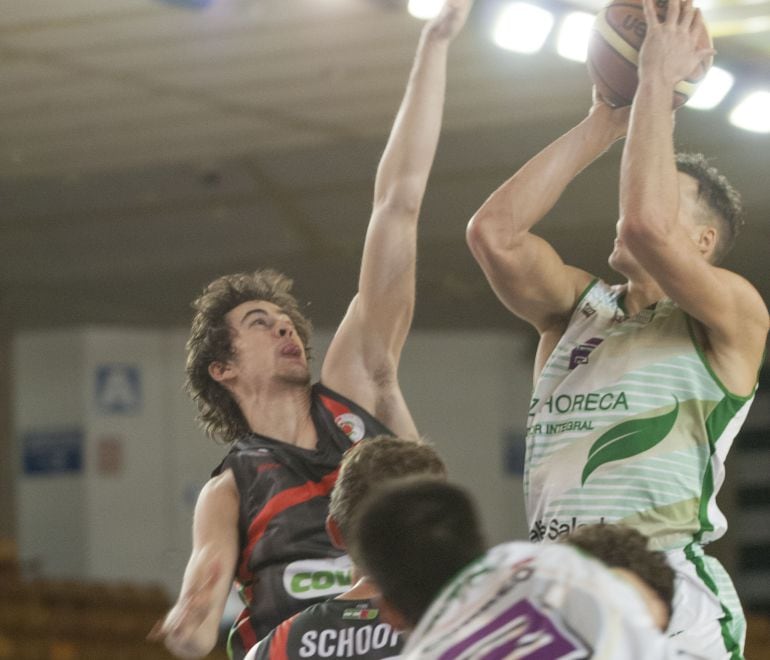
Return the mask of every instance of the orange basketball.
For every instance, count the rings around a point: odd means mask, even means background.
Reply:
[[[599,94],[611,105],[616,107],[630,105],[638,84],[637,67],[639,50],[644,39],[647,27],[641,0],[612,0],[596,17],[589,42],[587,63],[589,74]],[[691,96],[712,65],[710,59],[708,63],[700,64],[687,78],[676,85],[672,102],[673,109],[683,105]],[[711,48],[711,40],[707,30],[703,29],[698,42],[700,48]],[[659,18],[664,19],[668,0],[656,0]]]

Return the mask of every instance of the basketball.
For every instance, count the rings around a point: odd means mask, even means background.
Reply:
[[[638,84],[637,67],[639,50],[644,39],[647,27],[641,0],[615,0],[604,7],[596,17],[589,42],[587,62],[589,74],[599,94],[606,102],[615,107],[631,105]],[[674,91],[673,108],[678,108],[690,98],[712,64],[710,59],[708,63],[701,63],[688,77],[677,84]],[[698,41],[699,48],[711,48],[711,40],[707,30],[703,29]],[[665,17],[667,0],[656,0],[660,20]]]

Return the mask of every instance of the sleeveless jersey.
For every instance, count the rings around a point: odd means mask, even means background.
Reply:
[[[663,301],[628,318],[622,306],[622,288],[595,281],[579,300],[568,327],[546,363],[535,387],[529,410],[524,486],[531,541],[553,540],[586,523],[610,522],[630,525],[650,537],[652,548],[663,550],[684,549],[698,555],[700,546],[723,535],[727,524],[714,499],[724,478],[724,459],[754,397],[732,395],[717,378],[694,339],[691,317],[671,301]]]
[[[466,568],[442,589],[409,637],[402,658],[427,660],[495,660],[505,658],[525,658],[543,660],[593,658],[620,660],[640,659],[659,660],[675,656],[672,642],[657,628],[642,597],[631,584],[608,570],[602,563],[566,544],[537,545],[524,542],[513,542],[496,546]]]
[[[379,610],[372,607],[369,600],[329,600],[312,606],[281,624],[248,653],[245,660],[284,660],[302,658],[344,658],[356,660],[382,660],[398,657],[402,644],[401,635],[379,618]]]
[[[228,642],[228,652],[233,659],[242,659],[247,650],[277,625],[310,604],[335,596],[349,589],[351,585],[349,558],[333,546],[325,530],[330,494],[336,479],[341,458],[346,450],[363,438],[392,433],[380,422],[353,402],[318,383],[311,388],[311,415],[318,439],[316,449],[309,450],[252,433],[237,441],[211,476],[232,469],[240,499],[239,522],[239,554],[235,578],[246,606],[233,625]]]

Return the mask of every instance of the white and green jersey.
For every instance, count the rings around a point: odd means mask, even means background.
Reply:
[[[741,608],[730,579],[715,559],[705,556],[701,546],[723,535],[728,526],[714,499],[724,479],[724,460],[754,398],[731,394],[713,372],[693,335],[692,319],[672,301],[663,301],[629,318],[621,304],[624,288],[594,281],[579,300],[565,333],[543,367],[530,403],[524,482],[531,541],[553,541],[582,525],[601,522],[629,525],[650,537],[652,548],[666,551],[678,574],[677,593],[670,632],[686,632],[692,639],[705,638],[712,620],[727,649],[727,657],[739,658],[746,629]],[[703,606],[690,607],[697,599]]]
[[[711,369],[694,339],[690,317],[674,303],[665,300],[628,318],[622,306],[623,287],[613,287],[598,281],[593,283],[579,300],[568,327],[543,368],[530,402],[525,469],[525,494],[531,541],[554,540],[583,524],[609,522],[630,525],[650,537],[652,547],[661,551],[687,547],[690,543],[704,544],[723,535],[727,524],[714,499],[724,477],[724,460],[733,440],[745,418],[753,397],[739,397],[727,391]]]

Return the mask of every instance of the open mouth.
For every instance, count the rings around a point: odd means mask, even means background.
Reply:
[[[287,343],[282,346],[280,353],[282,356],[293,357],[300,357],[302,353],[300,347],[293,343]]]

